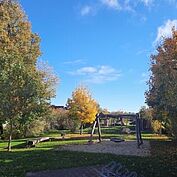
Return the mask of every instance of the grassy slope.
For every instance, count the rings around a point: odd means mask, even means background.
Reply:
[[[131,170],[139,172],[138,173],[148,177],[157,177],[155,176],[165,177],[169,176],[170,177],[177,176],[177,144],[163,140],[164,141],[151,141],[151,146],[152,156],[143,158],[144,157],[122,156],[117,156],[110,154],[100,154],[77,152],[70,152],[64,151],[60,152],[55,150],[55,148],[61,146],[59,145],[74,143],[83,143],[87,140],[64,141],[60,141],[48,142],[38,144],[36,148],[27,149],[18,147],[25,141],[23,140],[19,140],[17,141],[13,141],[13,146],[14,148],[12,152],[7,152],[3,149],[6,147],[7,143],[0,141],[0,176],[3,177],[16,177],[14,176],[20,177],[25,176],[26,171],[36,171],[50,169],[68,168],[72,167],[85,166],[99,164],[104,164],[108,163],[113,160],[120,162]],[[156,135],[148,134],[143,134],[144,137],[148,139],[161,140],[167,137],[160,137]],[[134,138],[132,134],[131,137],[125,136],[129,139]],[[50,136],[52,134],[47,134]]]

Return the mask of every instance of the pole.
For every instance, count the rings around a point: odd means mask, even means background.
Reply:
[[[98,118],[96,118],[94,122],[93,125],[91,133],[89,142],[92,142],[93,140],[93,136],[97,122],[97,120],[96,119]]]
[[[100,121],[99,116],[97,116],[97,120],[98,130],[99,138],[99,142],[103,141],[101,139],[101,132]]]
[[[136,114],[136,133],[137,145],[138,149],[140,145],[139,138],[139,125],[138,118],[138,114]]]

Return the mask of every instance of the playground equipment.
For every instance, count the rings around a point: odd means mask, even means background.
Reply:
[[[123,118],[128,118],[134,120],[136,123],[135,127],[136,133],[137,147],[139,148],[143,143],[142,137],[141,134],[141,119],[138,113],[136,114],[120,114],[116,115],[112,114],[107,114],[99,113],[101,114],[97,114],[94,122],[93,125],[91,133],[89,142],[92,142],[93,140],[93,135],[97,124],[98,129],[99,141],[100,142],[102,141],[101,136],[101,132],[100,119],[104,119],[110,117],[108,118],[113,118],[121,120]],[[119,141],[118,139],[116,140],[117,139],[112,139],[112,141],[116,142],[121,142],[121,140]]]

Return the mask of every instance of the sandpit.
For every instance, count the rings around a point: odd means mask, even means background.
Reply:
[[[119,155],[124,155],[141,156],[150,156],[150,145],[149,141],[143,141],[143,145],[139,148],[137,148],[137,142],[135,141],[127,141],[116,143],[109,140],[104,140],[100,143],[86,144],[70,145],[66,145],[60,146],[57,150],[62,151],[60,150],[75,151],[89,152],[98,153],[109,153]]]

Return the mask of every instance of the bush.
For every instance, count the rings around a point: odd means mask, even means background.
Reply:
[[[157,120],[153,120],[151,123],[152,128],[155,133],[161,134],[161,131],[163,127],[161,122]]]
[[[46,119],[46,120],[50,126],[49,126],[47,130],[49,131],[50,130],[68,130],[68,129],[72,131],[73,132],[75,132],[77,128],[78,128],[80,124],[78,120],[79,119],[74,118],[71,114],[70,116],[68,110],[57,108],[53,108],[52,110],[51,108],[51,112],[50,114]]]
[[[8,140],[9,136],[10,131],[9,133],[10,128],[8,124],[4,127],[3,135],[2,133],[1,138],[1,139],[6,140]],[[13,134],[12,135],[13,139],[18,139],[22,137],[22,133],[18,128],[14,127],[13,130]]]
[[[46,121],[42,120],[35,120],[31,122],[27,128],[26,136],[28,137],[33,136],[37,136],[44,132],[46,125]]]

